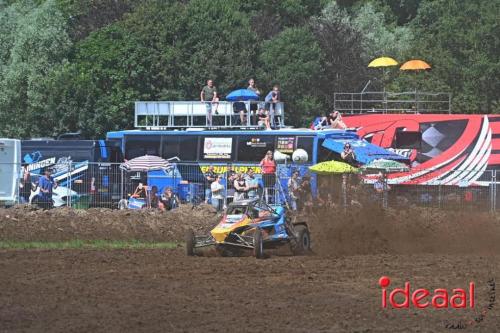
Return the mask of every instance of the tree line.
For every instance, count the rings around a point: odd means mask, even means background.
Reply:
[[[421,0],[253,0],[178,0],[0,0],[0,136],[28,138],[80,131],[88,138],[102,138],[107,131],[131,128],[133,124],[133,102],[137,100],[196,100],[207,78],[212,78],[222,93],[246,86],[248,78],[255,78],[259,88],[264,91],[279,83],[286,106],[288,123],[297,126],[307,125],[313,117],[333,109],[333,92],[359,92],[369,79],[380,89],[383,78],[388,91],[409,91],[417,85],[419,89],[452,93],[454,113],[499,113],[500,70],[499,51],[500,26],[497,19],[500,9],[499,1]],[[431,63],[432,70],[418,75],[410,75],[391,68],[384,79],[380,70],[366,68],[371,59],[385,55],[402,62],[416,57]]]

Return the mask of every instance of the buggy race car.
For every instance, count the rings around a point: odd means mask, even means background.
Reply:
[[[220,223],[206,236],[195,236],[193,230],[188,230],[186,237],[186,247],[187,255],[191,256],[197,254],[197,249],[214,246],[218,254],[225,256],[236,256],[241,254],[246,250],[252,250],[255,258],[265,258],[264,250],[275,248],[288,244],[293,254],[298,255],[307,253],[311,248],[309,228],[305,222],[297,222],[297,217],[287,213],[286,207],[271,205],[257,199],[249,199],[234,203],[230,203]]]

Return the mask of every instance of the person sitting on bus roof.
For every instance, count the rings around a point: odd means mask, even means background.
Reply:
[[[343,122],[342,117],[340,112],[336,110],[329,114],[328,120],[330,124],[331,128],[336,129],[346,129],[347,127],[345,123]]]
[[[246,125],[246,116],[247,110],[244,102],[236,102],[233,104],[233,108],[235,113],[239,114],[240,121],[240,125],[242,126]]]
[[[270,130],[271,129],[269,117],[268,113],[264,108],[260,108],[257,115],[258,122],[258,126],[260,127],[264,127],[268,130]]]
[[[330,128],[329,121],[329,117],[327,116],[323,116],[325,117],[320,117],[316,123],[315,121],[314,128],[316,130],[320,130],[328,128]]]

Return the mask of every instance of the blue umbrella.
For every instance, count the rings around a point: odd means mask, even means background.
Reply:
[[[226,96],[226,100],[231,101],[242,101],[253,100],[257,100],[260,98],[259,97],[256,93],[251,90],[245,89],[239,89],[233,91]]]

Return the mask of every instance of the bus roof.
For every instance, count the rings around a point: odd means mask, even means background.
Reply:
[[[128,130],[108,132],[106,137],[110,139],[115,138],[121,138],[126,135],[202,135],[206,136],[215,135],[305,135],[316,136],[323,138],[327,136],[338,135],[351,137],[358,137],[354,130],[329,129],[321,130],[314,130],[306,128],[285,128],[274,130],[205,130],[197,128],[192,129],[182,130]]]

